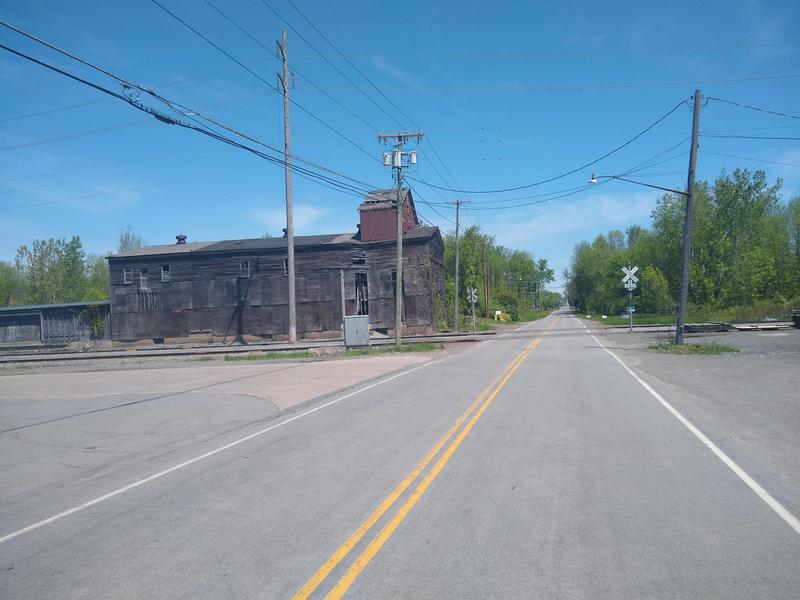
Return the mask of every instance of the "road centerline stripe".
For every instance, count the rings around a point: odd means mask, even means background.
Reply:
[[[521,361],[530,349],[530,344],[526,349],[519,353],[486,387],[410,473],[404,479],[336,550],[330,557],[293,596],[292,600],[306,600],[390,508],[405,491],[419,476],[464,422],[505,375]]]
[[[391,519],[359,555],[326,597],[326,600],[337,600],[345,594],[360,574],[378,552],[417,503],[440,473],[477,422],[521,365],[527,356],[539,345],[544,337],[538,337],[514,360],[502,379],[494,388],[487,398],[466,424],[427,474],[417,486]]]

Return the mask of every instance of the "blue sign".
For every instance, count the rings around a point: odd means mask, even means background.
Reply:
[[[631,313],[635,312],[635,307],[631,306],[630,306],[628,307],[627,308],[627,312]]]

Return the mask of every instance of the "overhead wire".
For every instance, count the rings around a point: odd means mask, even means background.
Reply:
[[[272,156],[203,127],[183,122],[163,114],[133,99],[97,84],[2,44],[0,44],[0,48],[16,55],[110,96],[123,101],[137,109],[150,115],[162,122],[193,130],[227,144],[247,151],[270,162],[283,166],[285,162],[283,158]],[[291,164],[290,168],[301,177],[338,190],[362,195],[373,186],[337,173],[337,175],[366,186],[362,188],[330,178],[295,164]]]
[[[601,161],[626,147],[644,135],[672,114],[680,107],[686,104],[685,99],[677,104],[663,115],[634,136],[618,146],[599,157],[589,162],[561,174],[528,184],[506,188],[490,190],[460,190],[464,193],[485,194],[494,194],[520,190],[538,186],[563,178],[583,170]],[[429,183],[424,183],[428,186],[449,191],[459,191],[458,189],[448,188],[433,185]]]
[[[706,96],[706,99],[710,101],[714,101],[731,105],[755,111],[792,119],[796,119],[800,120],[800,116],[786,113],[769,109],[761,108],[746,104],[716,97],[710,96]]]
[[[205,41],[220,52],[277,93],[279,93],[272,85],[232,55],[166,7],[157,0],[149,0],[183,25],[193,33]],[[289,99],[290,103],[357,149],[372,159],[379,160],[376,156],[351,139],[320,117],[292,99]]]

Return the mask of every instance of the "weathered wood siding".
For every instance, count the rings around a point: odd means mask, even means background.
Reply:
[[[203,252],[155,256],[109,257],[112,337],[115,341],[151,340],[161,338],[184,339],[188,338],[256,341],[286,336],[288,331],[288,278],[284,273],[285,250],[268,249],[253,253]],[[394,328],[394,290],[391,277],[395,269],[396,246],[393,239],[385,242],[331,244],[296,248],[297,331],[302,335],[319,335],[339,331],[342,323],[340,272],[344,271],[346,315],[357,314],[355,276],[357,272],[367,273],[370,323],[376,328]],[[405,326],[422,330],[436,329],[437,304],[443,296],[442,237],[437,233],[433,236],[404,242]],[[240,277],[240,264],[243,260],[250,263],[250,277]],[[123,280],[123,266],[132,269],[133,283],[125,284]],[[161,265],[169,265],[169,282],[161,281]]]

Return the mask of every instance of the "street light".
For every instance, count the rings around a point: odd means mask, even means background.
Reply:
[[[633,184],[660,190],[680,195],[686,198],[687,203],[686,218],[684,233],[683,264],[681,280],[681,289],[679,298],[676,322],[676,331],[675,344],[682,344],[684,331],[687,299],[690,255],[690,228],[688,237],[686,229],[690,227],[691,219],[691,212],[692,194],[686,191],[663,187],[633,180],[614,175],[610,176],[597,175],[593,172],[589,184],[597,184],[599,179],[612,180],[618,180]]]
[[[663,187],[642,182],[631,180],[615,175],[609,176],[601,175],[597,175],[593,173],[589,183],[594,184],[598,184],[598,179],[611,179],[623,181],[630,183],[647,187],[664,191],[681,195],[685,197],[689,196],[688,192],[670,188]]]

